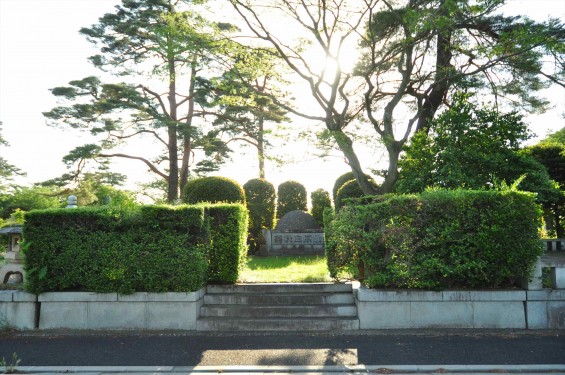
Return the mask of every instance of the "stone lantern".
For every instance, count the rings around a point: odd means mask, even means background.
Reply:
[[[0,234],[7,235],[8,237],[8,243],[5,255],[6,264],[0,268],[0,283],[6,284],[11,276],[14,275],[16,282],[22,282],[24,273],[22,263],[22,256],[20,252],[20,242],[22,238],[22,228],[20,224],[16,226],[6,227],[0,229]]]
[[[5,256],[7,263],[21,264],[20,242],[22,238],[22,228],[20,224],[16,226],[7,227],[0,229],[0,234],[4,234],[8,236],[8,243]]]

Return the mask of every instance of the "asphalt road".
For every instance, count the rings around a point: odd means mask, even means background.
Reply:
[[[262,366],[345,365],[506,365],[565,364],[565,331],[452,331],[438,330],[434,331],[379,331],[339,333],[236,334],[222,333],[139,333],[39,332],[6,332],[0,335],[0,358],[10,359],[14,351],[21,360],[20,366],[226,366],[241,365]]]

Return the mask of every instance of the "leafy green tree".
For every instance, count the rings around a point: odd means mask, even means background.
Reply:
[[[15,212],[19,210],[24,211],[28,211],[38,209],[42,209],[62,207],[64,201],[59,198],[53,190],[46,187],[34,186],[36,187],[19,187],[11,194],[2,196],[0,199],[0,217],[5,219],[10,217]]]
[[[50,192],[49,196],[58,197],[59,201],[66,202],[69,195],[76,195],[79,206],[107,205],[122,206],[131,206],[137,204],[133,193],[119,189],[126,179],[124,175],[116,173],[99,171],[94,173],[66,173],[59,177],[39,183],[37,186],[48,188]]]
[[[270,144],[267,136],[272,136],[274,129],[268,125],[282,123],[289,120],[286,110],[273,99],[282,100],[288,95],[281,91],[281,86],[286,83],[283,79],[280,72],[280,64],[271,51],[241,47],[234,49],[235,55],[230,69],[223,74],[216,82],[217,104],[222,108],[221,115],[217,117],[215,124],[222,125],[221,129],[232,136],[227,143],[238,142],[250,145],[256,149],[258,165],[258,178],[265,179],[265,161],[269,159],[266,152]]]
[[[152,172],[167,182],[167,201],[175,201],[187,182],[191,169],[197,173],[215,170],[227,152],[224,142],[218,139],[218,133],[205,127],[202,118],[212,113],[210,107],[211,77],[221,74],[227,46],[221,33],[232,29],[231,25],[209,22],[198,13],[198,6],[206,1],[173,0],[123,0],[114,13],[104,14],[95,26],[80,29],[80,33],[99,48],[102,53],[89,58],[95,66],[118,77],[127,77],[127,82],[105,83],[93,76],[69,82],[69,86],[52,88],[52,93],[59,98],[68,100],[70,105],[57,107],[44,114],[52,125],[66,124],[72,128],[89,130],[92,135],[105,135],[99,143],[81,146],[72,151],[66,161],[80,165],[89,159],[125,158],[140,161]],[[110,151],[119,145],[141,138],[150,138],[163,148],[161,153],[153,158],[143,155]]]
[[[544,205],[544,216],[547,228],[551,235],[555,235],[559,238],[565,237],[565,128],[564,128],[552,134],[537,144],[526,148],[524,152],[534,158],[540,163],[544,165],[550,177],[559,184],[560,194],[559,199],[554,202],[549,202]]]
[[[556,144],[565,145],[565,127],[564,127],[559,130],[549,135],[546,139],[541,142],[543,144]]]
[[[398,161],[403,147],[415,130],[427,133],[437,111],[446,103],[450,103],[453,90],[472,87],[484,95],[493,95],[498,102],[513,103],[526,109],[542,111],[547,103],[535,94],[552,83],[565,87],[565,29],[562,22],[554,18],[540,24],[524,17],[506,17],[497,13],[506,0],[395,0],[339,1],[229,0],[254,35],[275,49],[289,67],[303,79],[319,107],[319,112],[299,112],[303,117],[325,123],[328,134],[343,153],[364,194],[388,193],[392,191],[398,178]],[[376,189],[367,178],[353,145],[357,131],[351,128],[357,118],[361,120],[386,149],[389,164],[382,184]],[[330,64],[317,70],[311,62],[317,60],[339,62],[347,44],[359,41],[362,55],[355,71],[349,72],[339,65],[333,70]],[[299,42],[293,44],[273,30],[263,9],[269,9],[269,16],[286,17],[282,22],[305,31]]]
[[[307,192],[305,186],[296,181],[287,181],[279,184],[277,191],[277,203],[276,216],[278,221],[289,212],[297,210],[307,211]]]
[[[540,203],[555,202],[559,194],[554,181],[550,179],[544,167],[532,157],[520,150],[521,144],[530,137],[526,124],[522,122],[522,117],[515,112],[502,114],[492,108],[480,108],[468,101],[468,95],[457,95],[451,109],[444,112],[430,124],[432,130],[427,134],[422,131],[415,135],[400,162],[401,176],[396,189],[403,193],[417,193],[431,187],[454,189],[458,188],[471,189],[489,189],[513,183],[525,175],[519,186],[521,190],[536,192]]]
[[[6,194],[15,187],[10,185],[9,184],[15,176],[22,176],[26,174],[20,170],[20,169],[11,164],[4,158],[0,156],[0,195]],[[4,146],[8,146],[9,144],[3,137],[1,133],[2,127],[2,122],[0,122],[0,147]]]

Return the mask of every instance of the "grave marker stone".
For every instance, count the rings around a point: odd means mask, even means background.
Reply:
[[[311,255],[324,255],[324,234],[322,229],[313,217],[304,211],[296,210],[288,213],[280,219],[275,229],[271,230],[263,230],[263,234],[266,242],[266,248],[263,255],[270,256],[288,256]]]

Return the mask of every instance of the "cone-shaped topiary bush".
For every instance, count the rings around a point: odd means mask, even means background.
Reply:
[[[247,205],[249,212],[249,233],[248,238],[249,252],[253,254],[257,253],[264,241],[262,234],[262,229],[272,229],[274,224],[276,203],[276,195],[274,186],[265,179],[252,179],[245,183],[243,187],[246,197]]]
[[[311,193],[311,201],[312,205],[311,214],[321,227],[323,228],[324,224],[323,214],[325,209],[332,207],[330,195],[326,190],[322,189],[317,189]]]
[[[278,189],[277,210],[276,214],[278,219],[282,218],[287,213],[291,211],[298,210],[307,211],[307,193],[305,187],[297,181],[286,181],[279,185]]]

